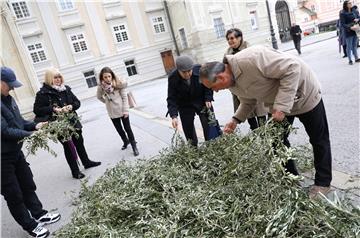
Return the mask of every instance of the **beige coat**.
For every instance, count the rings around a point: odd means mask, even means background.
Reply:
[[[235,84],[229,88],[231,92],[239,97],[241,104],[234,116],[240,120],[245,121],[248,115],[255,108],[257,101],[264,102],[271,110],[275,109],[283,112],[287,115],[296,115],[308,112],[314,108],[321,100],[321,94],[320,85],[313,71],[300,59],[295,56],[286,53],[280,52],[268,47],[262,46],[254,46],[243,50],[235,55],[231,56],[226,56],[234,76]]]
[[[265,116],[268,114],[269,110],[269,109],[264,106],[264,103],[260,102],[259,101],[257,105],[255,108],[248,116],[248,118],[252,118],[256,116]],[[240,51],[236,53],[238,53],[243,50],[249,47],[250,45],[247,41],[243,41],[239,48]],[[236,100],[236,95],[233,94],[233,98],[234,110],[237,110],[240,100]],[[226,51],[224,55],[224,57],[228,55],[234,55],[234,51],[233,48],[229,47]]]
[[[97,88],[97,97],[101,102],[105,103],[108,114],[112,119],[116,118],[123,117],[124,113],[128,113],[129,109],[128,99],[127,94],[126,85],[127,87],[127,81],[123,81],[120,87],[115,89],[112,93],[106,93],[100,85]]]

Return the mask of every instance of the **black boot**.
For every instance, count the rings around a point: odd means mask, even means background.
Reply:
[[[121,150],[125,150],[129,144],[129,141],[125,141],[121,149]]]
[[[101,165],[101,162],[90,161],[84,165],[85,169],[91,168],[94,167]]]
[[[83,173],[79,172],[73,172],[72,174],[73,178],[77,179],[81,179],[85,177],[85,175]]]
[[[139,154],[139,152],[136,145],[137,142],[135,141],[131,141],[130,143],[132,147],[134,155],[134,156],[138,156]]]

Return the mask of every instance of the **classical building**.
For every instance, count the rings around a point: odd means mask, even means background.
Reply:
[[[224,53],[228,46],[225,37],[226,30],[236,27],[242,30],[245,40],[252,44],[270,44],[269,21],[266,6],[264,1],[168,1],[169,13],[177,45],[181,54],[189,54],[195,57],[196,61],[200,63],[211,60],[222,60]],[[273,22],[276,22],[274,17]]]
[[[64,75],[66,83],[71,86],[76,94],[81,98],[90,97],[95,95],[98,74],[102,67],[107,66],[111,67],[119,76],[128,78],[129,84],[162,76],[173,67],[174,63],[172,54],[173,44],[162,2],[134,1],[116,1],[112,0],[96,1],[75,1],[71,0],[43,1],[8,0],[7,3],[13,14],[20,38],[26,49],[24,53],[28,55],[35,70],[38,82],[42,83],[45,70],[50,67],[57,67]]]
[[[34,100],[35,93],[38,91],[40,84],[37,79],[36,73],[33,67],[27,52],[26,53],[24,42],[20,36],[16,26],[15,19],[11,13],[8,5],[4,2],[0,2],[1,26],[0,37],[1,44],[0,59],[1,66],[6,66],[12,68],[16,73],[17,77],[23,84],[23,86],[10,93],[14,96],[20,109],[24,113],[31,112]]]
[[[294,1],[280,0],[272,1],[275,9],[279,33],[282,43],[291,39],[289,32],[290,27],[292,22],[296,22],[302,28],[304,35],[307,35],[327,31],[335,30],[336,26],[336,22],[339,18],[339,12],[342,8],[343,0],[300,0]],[[355,6],[360,4],[360,0],[351,0]]]

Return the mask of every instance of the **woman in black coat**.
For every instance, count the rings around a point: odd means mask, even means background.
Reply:
[[[36,95],[34,106],[33,110],[36,116],[35,121],[54,121],[53,113],[65,113],[77,110],[80,106],[80,102],[72,92],[69,86],[64,85],[64,80],[62,74],[56,69],[48,69],[45,73],[45,78],[44,85]],[[73,136],[70,141],[63,142],[59,140],[63,146],[66,159],[74,178],[80,179],[86,176],[80,172],[77,162],[77,153],[85,169],[97,166],[101,164],[101,162],[95,162],[90,160],[85,149],[81,128],[82,128],[80,121],[74,122],[74,127],[77,128],[78,137]]]

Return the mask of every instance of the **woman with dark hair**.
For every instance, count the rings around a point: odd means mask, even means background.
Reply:
[[[123,142],[124,143],[121,149],[125,150],[130,143],[133,150],[134,155],[138,156],[139,154],[134,136],[130,125],[129,114],[129,109],[128,98],[126,90],[127,83],[124,79],[119,79],[109,67],[104,67],[100,72],[99,77],[100,83],[97,89],[97,97],[101,102],[105,103],[108,114]],[[124,127],[123,130],[122,123]]]
[[[340,21],[342,28],[343,26],[345,30],[346,50],[347,56],[349,60],[349,64],[352,65],[353,63],[351,55],[353,54],[355,59],[355,62],[360,62],[360,59],[358,58],[357,49],[357,41],[358,41],[354,26],[354,25],[359,24],[359,17],[352,8],[352,4],[351,2],[347,0],[343,2],[343,9],[340,13]]]
[[[224,54],[223,63],[227,64],[226,55],[233,55],[250,46],[248,42],[243,40],[243,35],[241,30],[237,28],[232,28],[226,31],[226,39],[228,43],[229,47]],[[251,114],[247,120],[250,126],[250,129],[253,130],[257,128],[266,121],[266,115],[268,112],[264,106],[263,103],[259,103],[255,111]],[[238,97],[233,94],[232,95],[234,108],[234,112],[236,112],[240,104]]]

